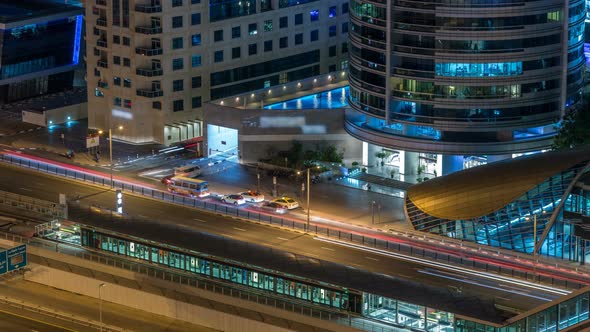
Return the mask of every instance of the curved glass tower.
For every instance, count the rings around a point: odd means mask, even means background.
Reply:
[[[554,124],[559,120],[566,108],[580,100],[582,84],[584,21],[586,12],[584,0],[559,0],[551,2],[532,0],[350,0],[350,104],[353,110],[346,115],[346,131],[360,140],[386,148],[451,155],[506,155],[541,150],[550,147]]]

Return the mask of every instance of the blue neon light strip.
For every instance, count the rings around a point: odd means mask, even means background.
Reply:
[[[80,49],[81,41],[82,27],[83,17],[82,15],[78,15],[77,17],[76,15],[76,21],[73,51],[73,56],[72,63],[76,66],[79,62]]]

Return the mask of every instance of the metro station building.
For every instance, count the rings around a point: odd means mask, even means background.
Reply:
[[[590,259],[590,159],[590,150],[581,150],[544,153],[495,163],[465,170],[417,184],[408,189],[404,204],[407,220],[414,229],[463,240],[525,253],[534,253],[582,263]]]

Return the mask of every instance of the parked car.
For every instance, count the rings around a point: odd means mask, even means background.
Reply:
[[[264,195],[258,192],[254,191],[246,191],[248,192],[244,192],[240,193],[241,197],[242,195],[246,201],[249,202],[256,203],[265,201],[264,200]]]
[[[274,202],[268,202],[263,204],[259,207],[263,210],[264,210],[277,214],[284,214],[288,212],[286,208],[282,204]]]
[[[231,195],[226,195],[221,198],[221,201],[225,203],[237,205],[240,205],[245,204],[246,201],[245,200],[243,196],[235,194],[229,194]]]
[[[291,210],[299,207],[299,203],[293,199],[288,197],[282,197],[272,200],[271,202],[280,204],[282,206],[286,209]]]

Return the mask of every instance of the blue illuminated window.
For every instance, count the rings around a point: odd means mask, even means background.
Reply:
[[[310,21],[318,21],[319,19],[319,10],[314,10],[310,11]]]
[[[195,68],[196,67],[200,67],[202,63],[202,60],[201,55],[193,55],[191,58],[191,67]]]
[[[191,45],[193,46],[197,46],[201,45],[201,34],[193,34],[191,37]]]
[[[333,6],[329,8],[329,17],[332,18],[337,16],[337,7],[335,6]]]
[[[435,67],[436,76],[444,76],[473,77],[496,76],[514,76],[522,74],[522,62],[502,62],[498,63],[438,63]]]

